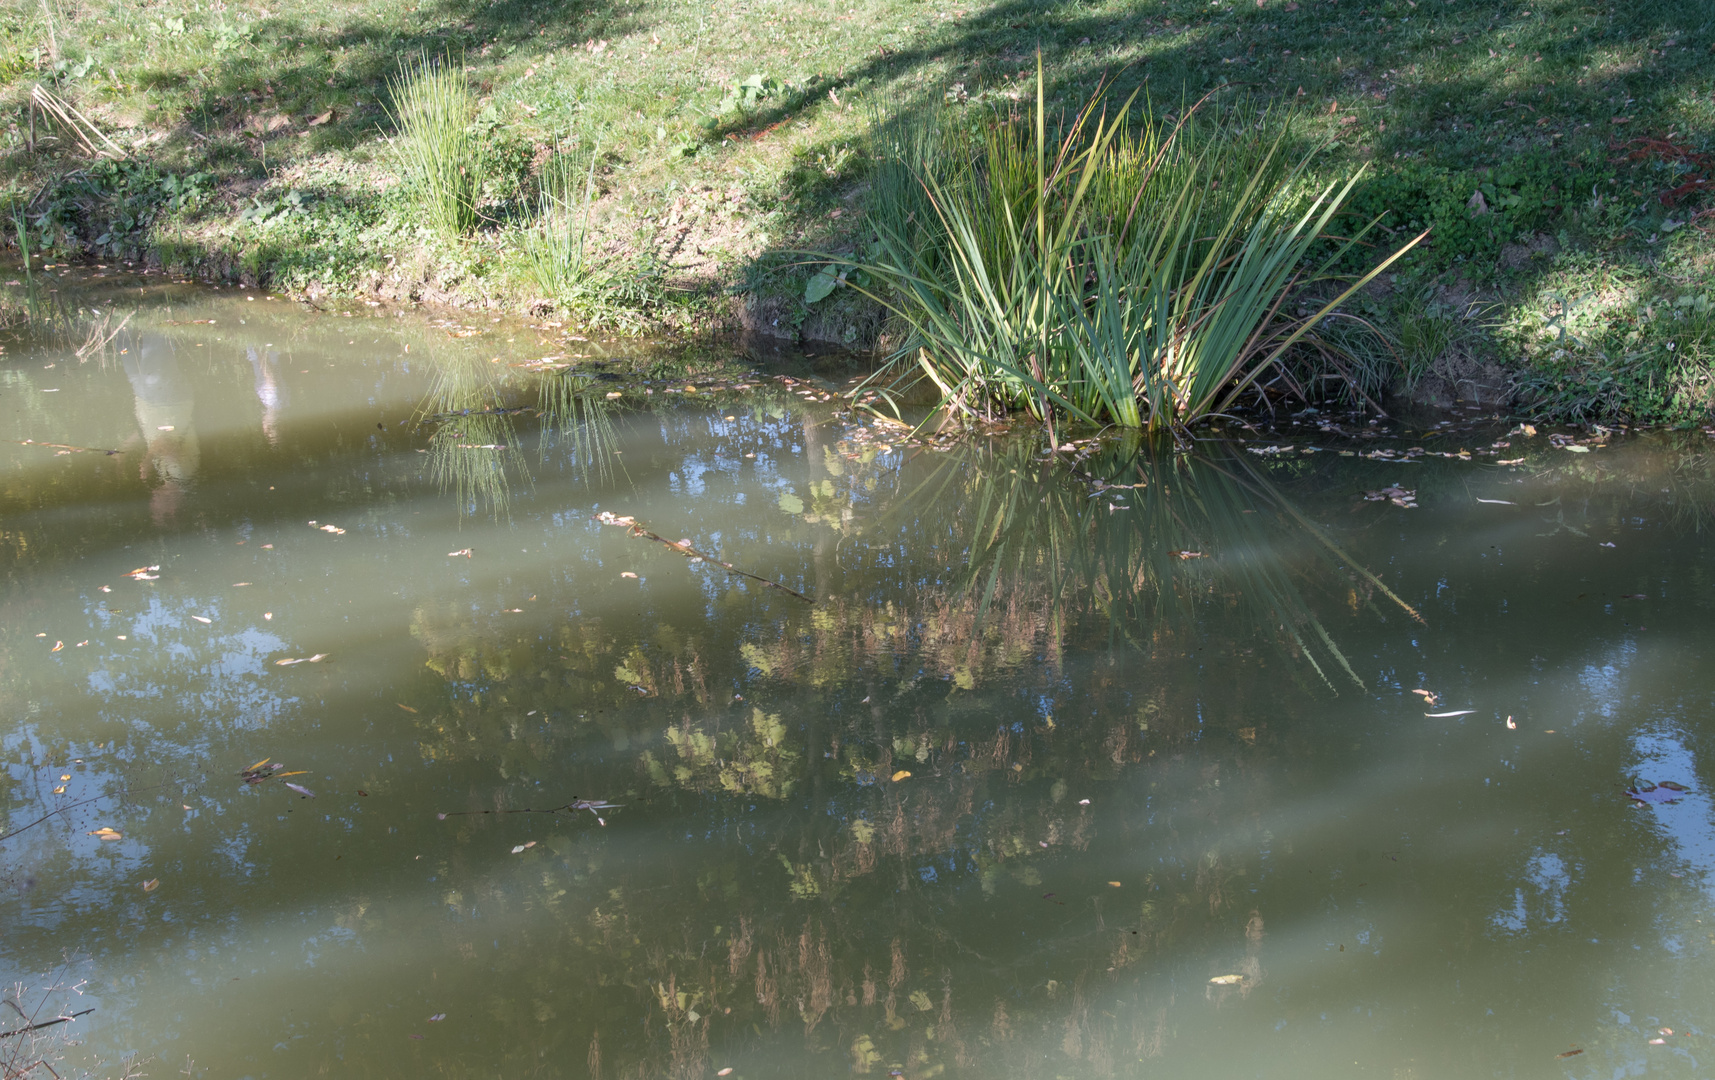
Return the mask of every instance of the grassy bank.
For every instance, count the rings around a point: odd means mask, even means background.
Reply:
[[[1498,2],[1470,0],[1330,0],[926,3],[910,0],[651,1],[607,6],[504,0],[318,0],[289,4],[37,0],[0,26],[0,88],[10,118],[0,150],[0,184],[50,258],[131,259],[308,292],[531,309],[561,320],[700,333],[741,323],[768,334],[862,345],[873,339],[880,319],[850,288],[805,301],[812,273],[791,250],[859,251],[868,241],[872,116],[941,114],[948,123],[1029,105],[1039,49],[1046,65],[1050,115],[1070,115],[1107,75],[1116,101],[1143,85],[1148,108],[1163,115],[1214,89],[1213,109],[1284,105],[1294,144],[1329,143],[1315,161],[1332,178],[1369,163],[1369,178],[1349,202],[1353,221],[1385,211],[1377,248],[1431,227],[1431,237],[1352,304],[1394,337],[1400,384],[1427,400],[1493,402],[1518,391],[1542,415],[1684,421],[1708,415],[1715,340],[1715,223],[1705,182],[1715,174],[1715,14],[1703,0]],[[397,81],[404,62],[450,62],[472,94],[466,127],[476,167],[469,229],[450,229],[425,211],[423,176],[405,159]]]

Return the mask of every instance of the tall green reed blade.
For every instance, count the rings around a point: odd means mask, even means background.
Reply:
[[[399,155],[427,224],[443,237],[456,238],[473,230],[477,221],[477,200],[484,176],[482,147],[470,127],[476,107],[475,95],[463,75],[449,60],[433,61],[422,55],[401,62],[398,73],[388,82],[393,102],[389,114],[400,134]]]
[[[1056,418],[1155,429],[1178,427],[1230,408],[1301,343],[1326,369],[1322,378],[1349,377],[1341,347],[1316,335],[1317,326],[1418,241],[1409,242],[1325,303],[1334,260],[1311,265],[1332,221],[1362,174],[1305,191],[1314,151],[1283,164],[1286,124],[1267,139],[1248,121],[1199,134],[1189,126],[1197,102],[1164,133],[1145,119],[1136,132],[1125,123],[1136,94],[1111,118],[1100,109],[1101,91],[1055,135],[1048,127],[1045,78],[1039,65],[1036,101],[1025,126],[996,115],[975,142],[937,131],[912,137],[892,127],[878,174],[889,186],[871,219],[878,237],[868,260],[830,259],[864,271],[879,284],[872,292],[909,331],[888,370],[912,369],[935,386],[946,409],[970,413],[1023,412],[1051,426]],[[1306,318],[1288,314],[1313,295],[1318,309]],[[1337,249],[1342,255],[1362,239],[1362,232]]]
[[[544,166],[541,182],[538,219],[520,234],[524,273],[542,296],[572,310],[588,307],[613,277],[604,261],[594,258],[588,247],[590,216],[594,199],[595,173],[600,148],[592,151],[584,169],[578,169],[569,154],[555,153]]]

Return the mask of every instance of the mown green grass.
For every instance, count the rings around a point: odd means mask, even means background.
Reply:
[[[1715,149],[1715,9],[1703,0],[1372,0],[1001,0],[989,3],[657,0],[610,5],[523,0],[316,0],[287,4],[46,0],[0,20],[0,92],[13,119],[0,142],[0,186],[29,203],[38,238],[63,252],[99,241],[106,254],[152,250],[290,284],[369,289],[382,279],[495,302],[528,300],[514,241],[535,218],[542,153],[572,133],[578,147],[602,146],[591,227],[597,248],[644,284],[631,290],[649,319],[703,324],[727,310],[722,291],[740,285],[772,296],[786,326],[816,315],[797,298],[812,270],[782,252],[798,248],[855,249],[864,236],[865,132],[875,105],[909,111],[1010,109],[1029,99],[1037,49],[1047,64],[1051,115],[1069,114],[1107,76],[1120,99],[1139,85],[1162,113],[1208,91],[1300,107],[1295,139],[1330,139],[1329,172],[1371,163],[1373,186],[1353,199],[1354,218],[1385,209],[1400,236],[1433,224],[1432,240],[1364,303],[1419,353],[1437,338],[1402,328],[1425,309],[1460,312],[1447,333],[1548,394],[1549,408],[1690,419],[1696,394],[1660,394],[1664,381],[1694,388],[1709,366],[1707,337],[1683,327],[1715,285],[1705,194],[1666,207],[1657,196],[1694,179],[1702,166],[1626,143],[1647,136],[1705,153]],[[474,128],[486,171],[472,238],[453,244],[420,225],[397,168],[388,81],[411,56],[457,56],[478,98]],[[54,86],[132,153],[135,161],[95,170],[64,141],[29,144],[25,94],[38,80]],[[1580,290],[1593,273],[1630,281],[1572,346],[1540,317],[1550,297]],[[1488,214],[1467,213],[1468,198],[1481,190]],[[1611,388],[1642,387],[1617,406]]]

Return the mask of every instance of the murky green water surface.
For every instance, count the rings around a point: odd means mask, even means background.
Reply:
[[[1715,840],[1711,836],[1715,465],[1704,433],[1552,443],[1497,427],[1347,440],[1314,424],[1180,453],[1102,441],[1050,461],[1030,436],[926,449],[835,414],[812,384],[629,386],[518,366],[536,346],[484,318],[451,327],[304,312],[281,301],[107,286],[51,331],[20,332],[0,355],[0,757],[4,761],[3,974],[40,988],[64,953],[87,983],[72,1061],[142,1054],[154,1073],[215,1077],[582,1076],[1362,1077],[1700,1075],[1715,1019]],[[774,589],[597,518],[604,511],[787,588]],[[1397,483],[1417,508],[1362,497]],[[1404,463],[1362,454],[1427,449]]]

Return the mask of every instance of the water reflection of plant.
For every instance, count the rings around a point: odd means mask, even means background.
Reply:
[[[628,803],[634,816],[664,806],[722,854],[671,860],[624,854],[600,833],[603,900],[590,911],[556,907],[562,886],[547,880],[521,902],[555,912],[566,949],[631,994],[644,1026],[601,1030],[590,1051],[610,1074],[703,1075],[733,1031],[802,1032],[807,1063],[846,1059],[856,1073],[1021,1070],[1026,1047],[1056,1044],[1089,1075],[1124,1073],[1121,1063],[1162,1051],[1168,1013],[1149,966],[1203,935],[1250,941],[1242,880],[1257,869],[1241,838],[1267,795],[1245,784],[1219,785],[1270,737],[1247,706],[1272,680],[1236,680],[1225,708],[1196,679],[1196,646],[1260,628],[1319,671],[1357,679],[1313,609],[1314,586],[1336,584],[1346,605],[1380,585],[1341,575],[1328,541],[1240,456],[1217,447],[1182,455],[1130,438],[1084,456],[1073,476],[1020,441],[940,459],[890,499],[884,481],[893,466],[819,445],[817,528],[843,532],[848,578],[831,575],[815,606],[683,624],[610,610],[543,631],[526,631],[449,606],[418,629],[436,667],[467,692],[424,723],[425,754],[452,765],[479,757],[504,779],[481,805],[514,806],[547,783]],[[1163,791],[1163,811],[1199,834],[1183,852],[1142,825],[1120,827],[1141,842],[1166,845],[1154,872],[1105,912],[1113,931],[1089,942],[1000,951],[945,915],[950,902],[990,918],[1028,897],[1101,835],[1082,793],[1113,799],[1128,785],[1104,786],[1140,770]],[[1249,952],[1233,969],[1251,980],[1219,993],[1244,993],[1261,970]],[[521,901],[499,889],[479,899],[491,913]],[[1031,972],[1044,963],[1062,980],[1044,988]],[[1219,831],[1222,850],[1207,849],[1202,831]],[[1194,765],[1176,759],[1195,739]]]
[[[544,436],[541,446],[541,457],[545,461],[555,441],[570,453],[567,462],[585,483],[606,483],[613,478],[617,437],[613,424],[615,406],[600,389],[596,380],[578,373],[542,373],[537,380],[537,409],[544,422]]]
[[[1036,456],[1031,444],[1002,444],[975,470],[962,460],[950,460],[894,513],[910,513],[921,499],[944,499],[955,486],[972,522],[966,564],[954,587],[979,595],[984,613],[1002,596],[1015,605],[1021,596],[1040,594],[1056,624],[1098,616],[1112,637],[1140,645],[1185,631],[1206,611],[1277,631],[1282,641],[1332,687],[1323,663],[1330,663],[1354,683],[1363,685],[1304,594],[1306,586],[1335,582],[1342,590],[1380,592],[1414,617],[1416,613],[1347,557],[1240,454],[1210,442],[1187,454],[1136,435],[1103,443],[1077,463],[1080,484],[1069,484],[1061,468]],[[1320,557],[1306,564],[1289,558],[1302,550]]]
[[[430,390],[419,407],[419,422],[434,425],[428,445],[430,473],[442,490],[454,493],[463,514],[479,504],[498,517],[509,511],[513,476],[531,483],[531,472],[519,447],[520,435],[514,416],[533,412],[541,421],[541,460],[546,463],[554,439],[570,449],[565,462],[589,482],[602,482],[613,476],[613,405],[600,394],[589,377],[574,373],[531,372],[522,378],[472,353],[429,354],[434,374]]]

